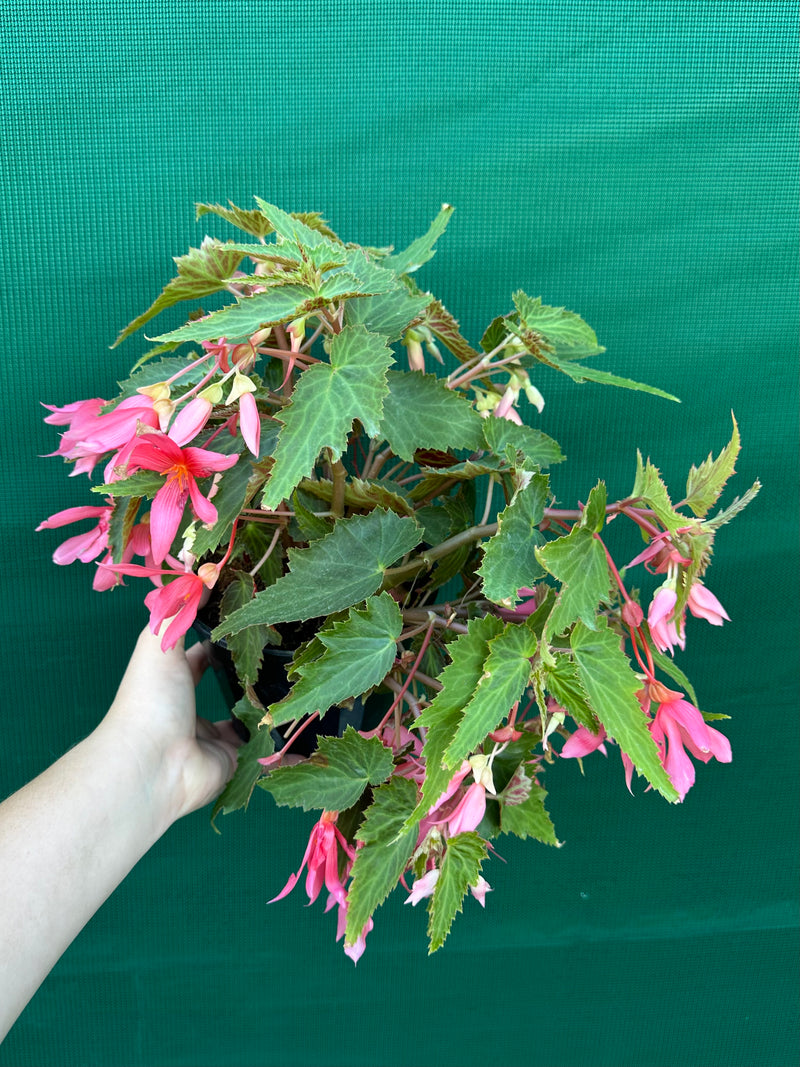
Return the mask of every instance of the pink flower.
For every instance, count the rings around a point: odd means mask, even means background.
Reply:
[[[473,782],[466,791],[456,807],[447,819],[449,831],[452,835],[475,830],[483,818],[486,807],[486,790],[483,784]]]
[[[58,546],[53,554],[54,563],[61,565],[68,565],[79,559],[83,562],[88,562],[97,558],[108,546],[108,530],[112,507],[107,506],[82,506],[65,509],[56,513],[45,520],[37,527],[36,531],[57,528],[67,524],[89,518],[99,519],[97,525],[87,532],[71,537]]]
[[[651,733],[658,747],[661,761],[682,802],[695,780],[694,766],[684,750],[684,746],[697,758],[706,763],[713,757],[722,762],[730,762],[732,758],[730,743],[722,733],[708,726],[699,710],[684,699],[677,698],[660,704],[650,727]]]
[[[492,888],[486,880],[480,875],[475,886],[470,885],[470,891],[472,895],[478,902],[481,906],[485,908],[485,899],[486,893],[492,891]]]
[[[523,601],[512,609],[502,608],[497,608],[497,614],[506,621],[518,621],[530,615],[536,611],[538,604],[538,593],[536,588],[520,587],[517,591],[517,597]]]
[[[580,758],[598,749],[606,756],[607,752],[604,742],[607,737],[605,729],[601,724],[597,733],[592,733],[585,725],[579,725],[577,729],[567,740],[561,749],[560,756],[568,758]]]
[[[213,409],[211,402],[205,397],[197,396],[184,406],[171,422],[168,437],[178,445],[183,446],[195,437],[205,425]]]
[[[653,536],[648,546],[627,565],[627,569],[639,563],[644,563],[647,570],[653,573],[664,573],[668,571],[670,566],[675,564],[686,565],[691,564],[691,559],[684,557],[671,541],[671,531],[665,530]],[[679,533],[686,532],[690,528],[683,528],[674,532]]]
[[[132,450],[129,461],[132,474],[135,469],[152,470],[167,475],[167,480],[155,495],[150,509],[151,542],[154,561],[158,564],[165,559],[180,525],[187,499],[191,501],[192,510],[196,518],[207,524],[213,524],[217,518],[217,509],[200,491],[196,480],[230,468],[238,461],[238,455],[227,456],[205,449],[194,447],[181,448],[173,439],[159,432],[143,434]]]
[[[730,621],[730,618],[715,595],[700,581],[695,581],[690,588],[688,599],[688,607],[693,616],[704,619],[713,625],[722,625],[724,620]]]
[[[415,879],[408,897],[404,903],[409,904],[415,907],[420,901],[432,895],[440,875],[440,870],[436,868],[432,868],[422,876]]]
[[[260,418],[254,396],[251,392],[244,392],[239,399],[240,429],[244,440],[250,452],[257,458],[259,453],[261,426]]]
[[[180,638],[184,636],[195,620],[204,590],[213,587],[218,577],[218,564],[203,564],[197,572],[161,569],[154,566],[112,562],[101,562],[99,569],[121,574],[148,577],[155,581],[163,576],[171,576],[173,580],[165,584],[160,584],[143,599],[150,612],[150,630],[156,635],[165,619],[173,619],[162,637],[161,648],[165,651],[174,647]]]
[[[677,644],[681,649],[685,648],[684,628],[682,619],[676,623],[674,616],[674,609],[677,602],[677,592],[666,584],[657,590],[650,605],[648,612],[648,624],[651,636],[656,647],[660,651],[673,653],[673,648]]]
[[[319,821],[312,829],[306,849],[298,872],[291,875],[283,890],[268,903],[278,901],[290,893],[300,878],[303,868],[308,867],[305,887],[310,903],[315,902],[324,884],[332,896],[334,901],[342,906],[346,905],[346,892],[339,874],[339,844],[352,859],[353,851],[335,824],[338,812],[324,811]]]
[[[366,947],[365,943],[367,934],[374,928],[374,920],[370,917],[353,944],[344,943],[344,953],[356,964],[363,954]],[[339,902],[334,895],[330,895],[326,907],[326,912],[338,902],[338,908],[336,941],[340,940],[346,932],[347,918],[347,904]]]

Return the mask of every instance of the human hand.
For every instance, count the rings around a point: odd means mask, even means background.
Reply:
[[[148,791],[162,806],[166,826],[180,817],[208,804],[219,794],[235,771],[239,739],[230,721],[213,723],[196,716],[195,688],[209,662],[203,645],[197,644],[185,652],[183,638],[172,650],[162,651],[159,637],[146,628],[141,632],[113,703],[99,729],[115,731],[119,739],[142,769]]]

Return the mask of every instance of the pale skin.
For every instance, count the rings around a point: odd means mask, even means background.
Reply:
[[[185,653],[182,639],[174,649],[162,653],[158,636],[142,631],[110,709],[95,730],[42,773],[0,805],[0,1025],[1,1041],[68,945],[139,860],[177,819],[212,802],[235,771],[238,740],[230,722],[213,724],[196,716],[194,689],[207,664],[202,646],[196,644]]]

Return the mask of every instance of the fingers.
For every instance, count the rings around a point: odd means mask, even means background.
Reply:
[[[197,643],[188,649],[185,654],[190,668],[195,686],[198,684],[209,664],[209,656],[208,651],[204,643]]]

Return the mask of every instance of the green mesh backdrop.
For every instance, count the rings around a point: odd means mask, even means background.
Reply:
[[[444,949],[427,958],[422,910],[403,907],[399,893],[383,906],[357,969],[333,941],[334,920],[296,895],[266,907],[300,859],[313,814],[279,812],[266,793],[212,832],[206,810],[179,823],[152,849],[60,961],[0,1049],[2,1065],[547,1065],[551,1067],[780,1067],[797,1063],[797,437],[796,2],[731,0],[272,0],[184,2],[2,0],[2,358],[5,411],[2,475],[3,699],[2,794],[17,788],[91,729],[108,706],[145,614],[137,587],[96,595],[88,568],[51,565],[57,534],[33,534],[43,516],[84,501],[84,486],[45,454],[56,445],[38,402],[65,403],[112,385],[146,347],[142,338],[109,352],[116,334],[172,277],[172,257],[226,224],[193,217],[194,201],[250,202],[255,193],[289,210],[321,210],[346,239],[401,247],[424,230],[443,200],[457,205],[453,222],[419,281],[444,299],[473,343],[517,287],[580,312],[596,329],[615,373],[653,382],[683,397],[683,405],[543,376],[544,429],[561,441],[570,463],[553,477],[561,501],[574,501],[604,473],[612,496],[628,490],[639,445],[673,483],[728,440],[733,406],[744,441],[734,493],[762,479],[759,500],[718,537],[713,583],[734,620],[722,629],[696,628],[683,661],[705,705],[729,714],[734,763],[704,767],[683,806],[626,791],[617,759],[557,764],[547,774],[561,851],[507,840],[485,872],[494,888],[484,913],[469,899]],[[213,676],[200,686],[201,709],[213,718],[224,714]]]

